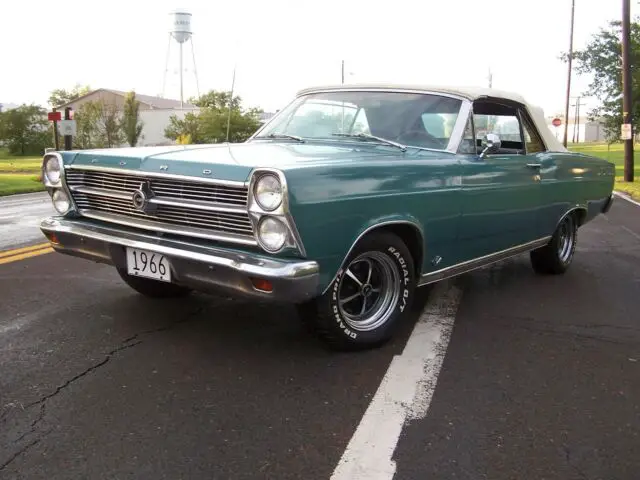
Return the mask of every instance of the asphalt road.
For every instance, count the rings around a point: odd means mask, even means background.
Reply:
[[[401,354],[413,326],[410,320],[394,342],[378,350],[353,354],[328,353],[304,330],[294,310],[202,295],[183,300],[149,301],[129,290],[111,268],[53,253],[0,265],[0,479],[27,478],[220,478],[329,479],[396,354]],[[463,291],[452,334],[429,408],[424,417],[405,424],[395,451],[396,479],[586,479],[636,479],[640,466],[640,208],[618,200],[607,217],[600,217],[580,231],[578,252],[571,269],[564,277],[538,277],[531,272],[526,255],[462,277],[454,283]],[[414,311],[413,321],[439,292],[424,290]]]
[[[35,193],[15,195],[0,197],[0,251],[28,244],[46,241],[38,227],[41,218],[56,214],[47,191]]]

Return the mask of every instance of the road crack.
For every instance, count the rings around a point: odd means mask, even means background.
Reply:
[[[198,315],[204,311],[205,306],[203,305],[191,312],[184,318],[165,326],[154,329],[139,332],[123,340],[119,346],[107,352],[102,360],[92,365],[61,384],[50,393],[22,407],[21,410],[25,411],[40,405],[40,409],[36,417],[31,423],[27,431],[20,435],[13,443],[17,444],[31,435],[36,435],[36,438],[32,440],[21,448],[0,465],[0,473],[20,456],[39,443],[51,430],[41,431],[41,425],[47,413],[47,401],[58,395],[74,383],[104,366],[111,361],[115,355],[124,350],[132,348],[143,343],[142,337],[161,332],[170,330],[182,324],[193,321]],[[0,416],[0,423],[4,425],[8,419],[9,409],[5,409]]]

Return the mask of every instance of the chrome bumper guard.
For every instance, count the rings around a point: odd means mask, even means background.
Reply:
[[[295,303],[315,297],[318,293],[319,265],[313,261],[266,258],[252,253],[240,253],[217,247],[202,246],[184,241],[162,238],[113,226],[95,225],[82,220],[67,219],[60,217],[50,217],[41,222],[40,229],[50,241],[53,248],[58,252],[126,269],[126,247],[138,248],[164,255],[171,261],[173,282],[196,290],[216,293],[225,292],[267,300]],[[272,291],[257,290],[251,279],[267,280],[271,283]]]

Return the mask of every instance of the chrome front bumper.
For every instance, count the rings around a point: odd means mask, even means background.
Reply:
[[[85,220],[51,217],[42,221],[40,227],[54,249],[58,252],[126,269],[126,247],[138,248],[164,255],[171,261],[173,282],[201,291],[224,292],[268,300],[297,303],[314,297],[319,294],[318,278],[320,269],[316,261],[275,259],[251,253],[242,253],[217,247],[204,246],[180,240],[167,239],[114,226],[95,225]],[[252,279],[267,280],[272,284],[271,292],[255,289]]]

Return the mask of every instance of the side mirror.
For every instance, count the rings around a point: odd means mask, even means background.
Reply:
[[[497,153],[501,147],[501,141],[498,135],[493,133],[487,133],[482,140],[481,144],[483,148],[482,152],[480,154],[480,158],[484,158],[488,154]]]

